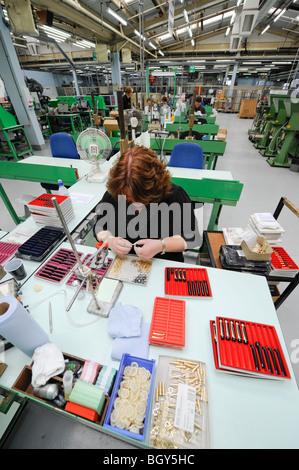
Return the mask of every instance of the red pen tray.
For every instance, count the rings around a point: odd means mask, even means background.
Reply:
[[[149,343],[155,345],[177,348],[181,348],[185,346],[185,300],[172,299],[161,297],[156,297],[155,299],[149,336]]]
[[[181,296],[209,298],[212,297],[212,293],[206,268],[197,268],[167,267],[165,270],[165,295],[177,295]]]
[[[290,373],[274,326],[224,317],[217,317],[215,322],[211,320],[210,324],[215,364],[218,370],[236,373],[240,373],[243,375],[252,376],[270,379],[283,379],[290,378]]]
[[[298,270],[299,268],[297,265],[288,254],[282,247],[272,247],[273,251],[272,255],[271,256],[271,263],[275,269],[292,270]]]

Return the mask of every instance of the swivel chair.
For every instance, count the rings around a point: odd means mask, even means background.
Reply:
[[[55,158],[63,158],[76,159],[80,159],[77,150],[76,145],[73,139],[69,134],[65,133],[55,133],[50,136],[50,145],[52,156]],[[58,185],[47,183],[41,183],[41,185],[47,192],[51,192],[51,190],[58,190]]]
[[[174,146],[170,157],[169,164],[170,167],[181,167],[188,168],[203,169],[204,163],[203,150],[201,146],[195,143],[191,142],[183,142]]]

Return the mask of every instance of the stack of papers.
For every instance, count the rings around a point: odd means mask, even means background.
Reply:
[[[259,236],[266,238],[270,245],[276,244],[281,242],[281,236],[285,231],[273,216],[271,213],[255,213],[250,216],[250,226],[255,232]]]
[[[66,223],[70,222],[74,217],[74,213],[72,203],[70,197],[68,196],[57,195],[53,196],[52,194],[44,193],[27,204],[30,211],[33,219],[37,225],[57,227],[62,227],[62,224],[58,215],[55,207],[52,201],[52,198],[55,197],[58,203]]]

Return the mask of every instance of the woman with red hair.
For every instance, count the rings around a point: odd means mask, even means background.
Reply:
[[[97,209],[98,218],[94,230],[95,235],[98,240],[103,240],[107,238],[109,247],[115,254],[124,255],[130,252],[136,254],[142,259],[149,259],[153,257],[161,257],[177,261],[184,261],[182,252],[189,248],[200,245],[192,202],[186,192],[181,187],[171,183],[171,177],[166,165],[159,160],[155,152],[150,149],[140,146],[134,146],[119,157],[111,169],[107,183],[107,189]]]

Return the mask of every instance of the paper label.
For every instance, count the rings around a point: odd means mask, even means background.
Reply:
[[[188,385],[182,384],[178,384],[178,394],[177,398],[175,416],[174,425],[180,429],[189,432],[194,433],[195,406],[196,394],[196,389]]]

